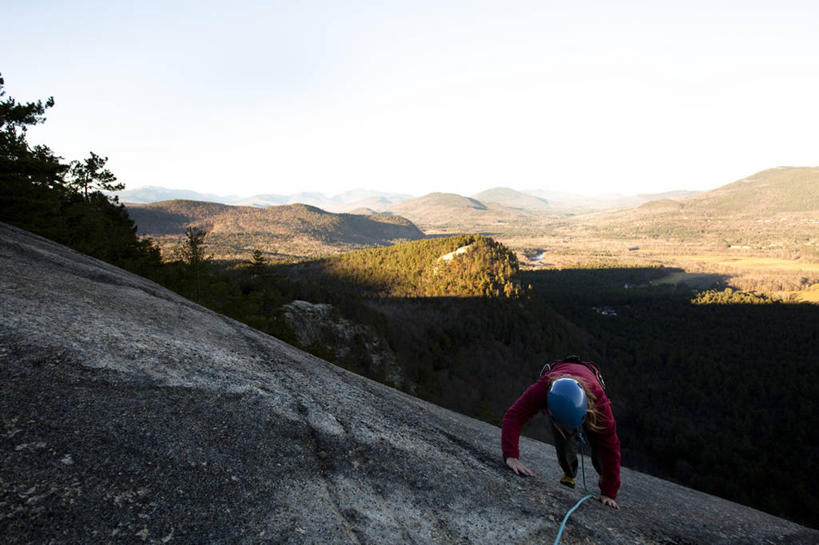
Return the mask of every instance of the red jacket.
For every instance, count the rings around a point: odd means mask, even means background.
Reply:
[[[547,399],[553,378],[568,374],[581,382],[596,398],[595,404],[599,415],[597,425],[601,429],[594,431],[585,426],[584,433],[598,453],[601,466],[600,489],[602,494],[615,499],[620,486],[620,443],[616,431],[616,424],[611,409],[610,402],[593,372],[583,364],[569,363],[552,364],[551,372],[543,376],[534,384],[528,388],[505,414],[502,423],[502,449],[504,460],[509,457],[519,458],[519,438],[522,427],[539,411],[547,409]]]

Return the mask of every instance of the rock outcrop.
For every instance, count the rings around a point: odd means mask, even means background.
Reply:
[[[296,335],[298,343],[303,347],[320,346],[330,353],[330,356],[323,356],[334,362],[343,362],[349,359],[365,362],[370,372],[367,376],[374,377],[383,377],[382,382],[414,392],[411,385],[404,380],[403,373],[387,341],[370,326],[353,322],[340,316],[331,304],[323,303],[312,303],[302,300],[295,300],[283,306],[286,323]]]
[[[539,477],[517,478],[500,462],[499,429],[429,404],[347,372],[234,321],[208,311],[148,281],[25,232],[0,224],[0,370],[4,393],[0,399],[0,534],[4,543],[552,543],[563,515],[583,493],[557,486],[558,469],[551,446],[523,439],[522,454]],[[819,533],[779,518],[625,469],[618,513],[588,501],[571,518],[561,543],[652,544],[819,543]]]

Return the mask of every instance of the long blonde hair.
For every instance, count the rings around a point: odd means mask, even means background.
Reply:
[[[569,374],[565,374],[550,376],[550,384],[561,378],[569,378],[575,380],[583,390],[587,399],[587,409],[585,414],[584,425],[587,425],[591,431],[599,431],[603,427],[599,424],[600,414],[596,404],[597,398],[587,386],[582,378]]]

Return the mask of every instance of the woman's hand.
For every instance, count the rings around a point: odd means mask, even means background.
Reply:
[[[506,465],[512,469],[516,474],[521,475],[534,477],[535,473],[529,469],[517,458],[508,457],[510,458],[506,458]]]
[[[612,498],[601,494],[597,499],[604,505],[611,507],[612,509],[619,510],[619,507],[615,500]]]

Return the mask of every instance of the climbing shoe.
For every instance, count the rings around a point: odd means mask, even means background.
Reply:
[[[575,479],[564,473],[559,482],[563,485],[573,489],[575,488]]]

